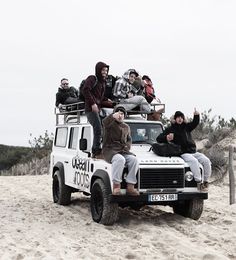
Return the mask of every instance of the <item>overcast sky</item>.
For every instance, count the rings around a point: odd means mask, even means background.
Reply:
[[[53,132],[55,123],[54,108],[56,92],[62,77],[67,77],[71,85],[78,87],[82,79],[93,73],[96,62],[103,61],[109,64],[111,74],[121,76],[128,68],[136,68],[142,75],[146,74],[150,76],[155,85],[157,95],[166,106],[166,117],[171,116],[176,110],[180,110],[190,117],[195,107],[201,112],[212,108],[212,116],[219,115],[228,120],[236,115],[235,97],[236,71],[236,1],[232,0],[105,0],[96,1],[86,0],[40,0],[36,1],[28,0],[9,0],[0,2],[1,14],[0,18],[1,46],[0,50],[1,92],[0,111],[1,115],[0,132],[0,144],[27,146],[31,133],[37,137],[46,131]]]

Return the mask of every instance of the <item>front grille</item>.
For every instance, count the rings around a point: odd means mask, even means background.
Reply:
[[[168,169],[164,168],[162,169],[140,169],[140,189],[155,189],[176,188],[183,188],[184,186],[184,169],[180,168],[181,169]]]

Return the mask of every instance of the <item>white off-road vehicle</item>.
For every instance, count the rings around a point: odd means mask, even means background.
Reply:
[[[125,180],[127,172],[125,167],[123,177],[123,181],[121,185],[123,195],[118,196],[112,195],[112,168],[110,164],[101,159],[96,159],[91,157],[91,150],[93,139],[93,130],[86,117],[80,109],[76,109],[71,116],[71,111],[56,112],[56,123],[55,136],[51,155],[50,168],[50,173],[52,177],[53,202],[63,205],[68,205],[71,200],[71,193],[76,192],[81,192],[85,195],[90,196],[91,213],[94,221],[100,223],[107,225],[113,224],[118,218],[118,208],[129,206],[134,209],[139,209],[145,205],[168,205],[173,208],[173,212],[196,220],[200,218],[203,210],[203,201],[208,198],[208,193],[199,191],[189,167],[180,157],[162,157],[155,155],[151,148],[151,144],[155,142],[157,137],[163,130],[163,126],[161,122],[157,121],[148,121],[141,115],[130,115],[124,121],[130,126],[132,138],[132,146],[131,150],[137,157],[139,161],[139,170],[137,174],[137,182],[136,187],[141,194],[138,196],[129,196],[125,194],[126,188],[126,184]]]

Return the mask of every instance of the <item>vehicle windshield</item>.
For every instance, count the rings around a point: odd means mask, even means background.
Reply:
[[[132,142],[133,144],[137,144],[144,143],[151,144],[155,142],[158,135],[163,132],[162,126],[159,124],[154,124],[150,123],[146,124],[140,123],[130,123],[129,121],[128,125],[129,124],[131,130]]]

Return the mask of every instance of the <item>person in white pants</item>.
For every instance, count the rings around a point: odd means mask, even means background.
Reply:
[[[204,191],[208,191],[209,182],[208,182],[211,175],[211,163],[208,157],[201,153],[196,151],[196,144],[192,138],[191,133],[197,126],[199,124],[200,118],[199,112],[195,108],[194,112],[194,116],[192,121],[187,123],[184,114],[180,111],[175,111],[174,119],[170,127],[166,128],[163,133],[160,134],[157,138],[157,142],[172,142],[181,146],[181,150],[182,152],[181,156],[184,161],[188,163],[193,174],[199,190]],[[199,162],[203,167],[203,175],[202,177],[199,166]]]
[[[127,195],[136,196],[140,194],[134,187],[137,181],[136,177],[139,167],[139,163],[135,155],[130,152],[131,142],[130,127],[125,123],[123,121],[126,114],[126,110],[122,107],[116,107],[114,113],[103,119],[103,146],[102,150],[104,158],[106,161],[112,164],[112,171],[113,191],[113,195],[121,195],[121,188],[122,176],[125,165],[128,167],[128,174],[125,180],[127,184],[126,193]]]

